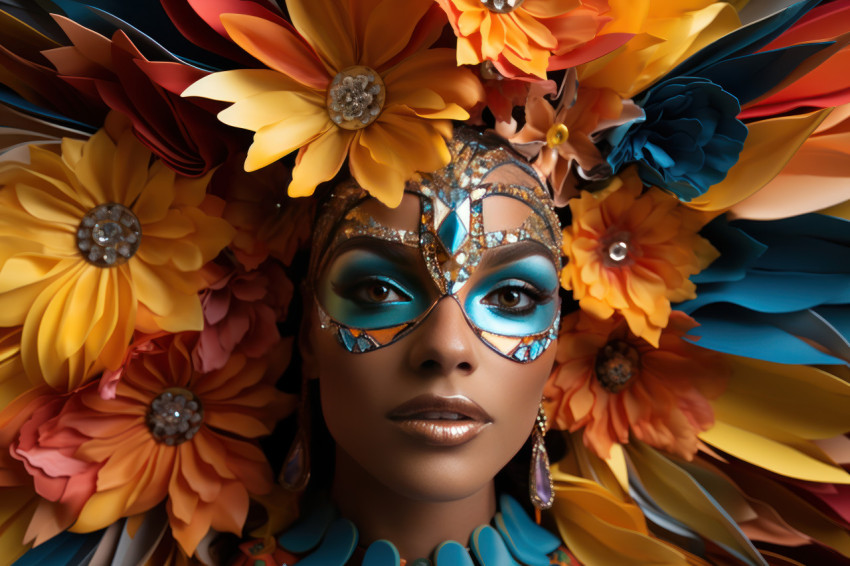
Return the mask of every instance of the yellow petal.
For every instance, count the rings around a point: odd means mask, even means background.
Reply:
[[[389,207],[393,208],[399,205],[403,196],[406,174],[385,164],[377,162],[372,156],[369,150],[355,139],[351,146],[349,164],[352,175],[361,187],[367,190],[373,196]]]
[[[279,72],[268,69],[240,69],[219,72],[208,75],[200,79],[184,90],[181,96],[186,97],[194,96],[223,101],[234,102],[268,91],[299,91],[305,89],[296,81]]]
[[[233,126],[255,131],[267,126],[308,115],[324,114],[327,119],[327,109],[324,100],[311,93],[303,93],[295,91],[285,91],[277,90],[262,92],[241,100],[219,113],[218,117],[223,122]]]
[[[778,174],[808,137],[828,115],[831,109],[829,108],[805,114],[775,118],[753,123],[748,125],[749,132],[738,162],[729,171],[725,179],[712,187],[704,194],[685,204],[693,208],[706,211],[722,211],[740,202],[763,187]]]
[[[293,170],[293,177],[288,189],[288,195],[296,197],[312,195],[317,185],[329,180],[337,174],[348,154],[350,144],[356,133],[333,126],[307,146],[301,149],[297,157],[296,164]]]
[[[740,459],[787,477],[816,482],[829,483],[850,484],[850,475],[840,467],[828,464],[794,448],[717,420],[713,428],[699,434],[700,439],[709,444]]]
[[[326,111],[313,110],[313,113],[300,116],[295,116],[260,129],[256,134],[253,142],[249,149],[245,163],[245,170],[250,172],[270,164],[295,150],[311,143],[330,130],[337,128],[330,119]]]

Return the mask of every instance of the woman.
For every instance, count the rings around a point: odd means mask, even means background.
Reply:
[[[323,419],[334,441],[335,461],[330,495],[341,516],[355,524],[362,548],[380,539],[389,540],[406,560],[431,557],[443,541],[468,542],[479,527],[490,524],[498,507],[494,479],[537,428],[543,385],[553,365],[559,312],[560,230],[548,192],[528,165],[496,138],[460,128],[450,146],[452,160],[447,167],[408,184],[400,206],[390,210],[351,182],[338,187],[321,211],[314,237],[306,327],[302,350],[308,376],[318,379]],[[551,505],[551,480],[547,477],[531,491],[539,508]],[[487,561],[496,550],[471,542],[472,550]],[[538,442],[536,457],[545,468],[545,449]],[[441,546],[443,556],[454,548]]]

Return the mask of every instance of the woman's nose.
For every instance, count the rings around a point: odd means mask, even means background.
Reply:
[[[412,344],[409,354],[411,366],[414,370],[426,375],[449,375],[455,371],[465,375],[470,374],[478,367],[478,347],[479,341],[468,323],[458,302],[453,297],[444,297],[434,307],[425,319],[409,338]]]

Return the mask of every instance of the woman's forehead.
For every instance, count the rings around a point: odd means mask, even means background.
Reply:
[[[401,203],[397,208],[389,208],[373,198],[366,199],[355,207],[360,212],[373,219],[377,224],[394,229],[414,232],[419,230],[420,223],[421,207],[420,197],[412,193],[405,193]],[[484,231],[491,232],[513,230],[522,226],[535,211],[527,204],[519,199],[499,194],[484,197],[482,204],[482,212]]]

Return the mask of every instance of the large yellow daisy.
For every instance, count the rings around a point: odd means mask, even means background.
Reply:
[[[288,0],[287,6],[295,31],[284,22],[244,14],[224,13],[220,18],[230,38],[269,68],[230,70],[206,76],[188,88],[183,94],[235,103],[218,115],[224,123],[256,132],[245,163],[246,171],[257,170],[298,149],[297,159],[288,193],[293,196],[309,196],[318,184],[334,177],[348,156],[351,174],[366,190],[390,207],[401,201],[405,181],[419,171],[434,171],[449,162],[445,139],[451,136],[451,120],[468,120],[468,110],[484,99],[483,87],[470,70],[456,67],[454,49],[429,49],[446,20],[432,0],[368,0],[354,3],[341,0]]]
[[[150,152],[127,130],[115,143],[103,129],[86,141],[64,139],[60,153],[32,146],[29,163],[5,163],[0,166],[0,327],[22,326],[20,351],[24,367],[31,380],[44,381],[58,390],[72,389],[103,368],[115,369],[120,365],[135,328],[144,332],[198,330],[203,328],[203,314],[197,293],[204,285],[200,270],[233,238],[234,228],[216,215],[221,205],[205,192],[209,176],[195,179],[181,177],[158,161],[152,161]]]

